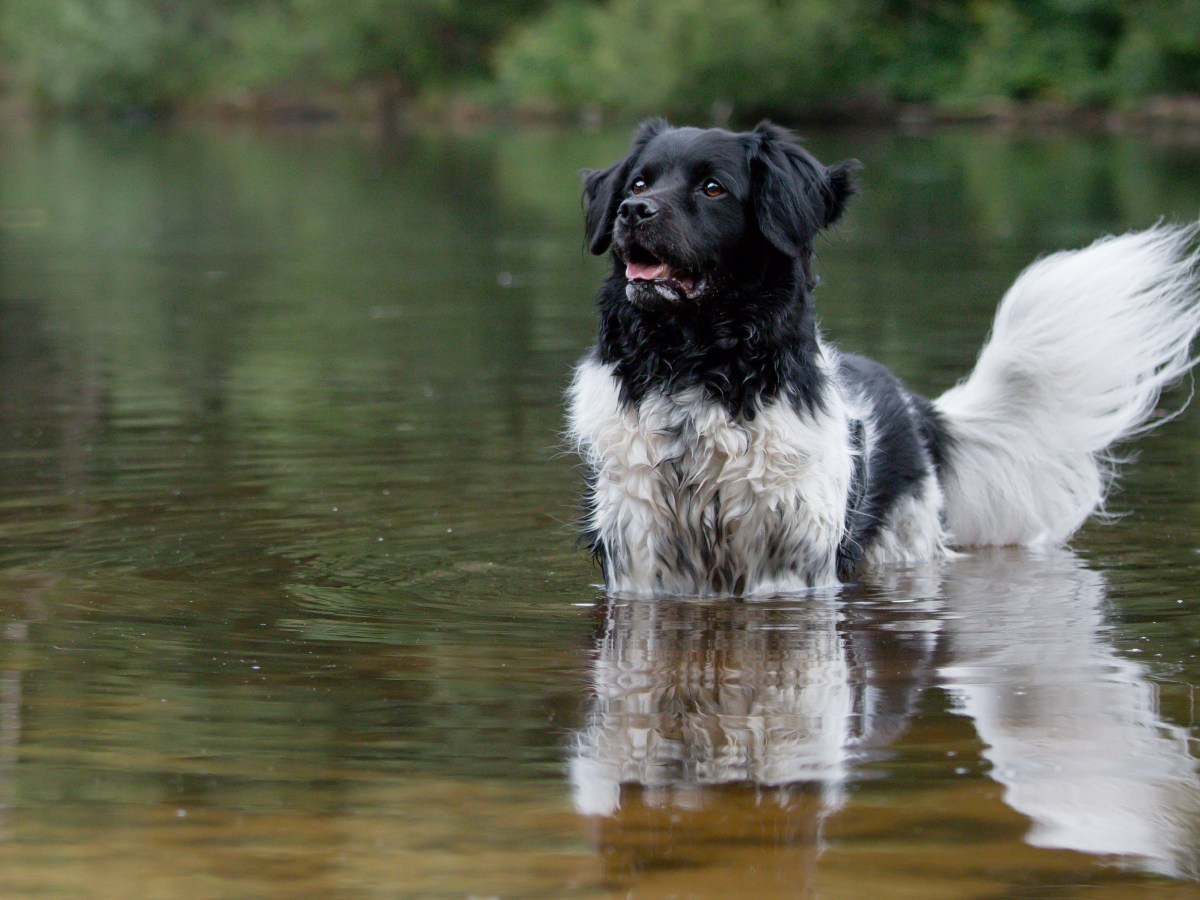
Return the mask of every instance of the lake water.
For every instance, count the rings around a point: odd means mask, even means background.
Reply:
[[[1112,506],[1125,517],[1085,528],[1070,550],[980,552],[932,569],[889,571],[831,597],[787,601],[633,602],[604,597],[572,531],[579,475],[559,444],[562,388],[593,333],[590,297],[605,268],[583,252],[577,170],[615,160],[627,134],[537,131],[413,137],[385,145],[358,135],[53,130],[0,132],[0,895],[82,897],[1197,897],[1200,860],[1200,407],[1146,439]],[[1182,137],[1017,137],[975,132],[912,136],[817,131],[809,144],[821,158],[859,157],[866,190],[821,250],[820,310],[830,339],[886,362],[923,393],[939,393],[968,370],[1003,288],[1035,256],[1115,231],[1200,215],[1200,142]]]

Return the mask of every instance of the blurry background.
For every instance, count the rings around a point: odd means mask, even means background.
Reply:
[[[0,0],[0,85],[12,108],[105,116],[154,115],[203,110],[239,115],[281,117],[380,116],[389,121],[402,111],[471,116],[502,111],[534,115],[661,114],[716,118],[894,115],[909,104],[919,104],[924,115],[1005,116],[1012,101],[1157,118],[1199,118],[1195,105],[1161,100],[1200,91],[1200,0],[781,0],[306,0]]]

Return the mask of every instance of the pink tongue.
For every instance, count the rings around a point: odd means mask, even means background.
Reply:
[[[627,262],[626,269],[626,276],[628,280],[644,280],[651,281],[667,277],[668,267],[665,263],[647,264],[632,262]]]

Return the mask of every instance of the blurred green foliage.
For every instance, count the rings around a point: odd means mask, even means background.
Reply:
[[[196,89],[207,56],[219,41],[216,24],[237,0],[198,2],[149,2],[145,0],[0,0],[0,57],[5,60],[4,74],[41,106],[75,112],[117,113],[129,110],[161,111],[179,102]]]
[[[601,6],[568,2],[556,5],[547,16],[516,32],[501,49],[497,62],[499,81],[517,102],[542,102],[555,107],[588,106],[645,113],[665,110],[685,114],[706,113],[715,106],[753,113],[779,111],[818,105],[838,96],[870,73],[867,36],[842,14],[837,0],[780,3],[769,0],[614,0]]]
[[[441,101],[452,96],[540,112],[663,113],[680,116],[791,115],[912,101],[968,110],[996,98],[1017,101],[1045,100],[1077,106],[1120,107],[1150,96],[1200,92],[1200,0],[627,0],[213,0],[0,0],[0,76],[8,89],[50,110],[100,114],[165,111],[222,98],[280,92],[303,96],[372,91],[392,109],[405,100]]]

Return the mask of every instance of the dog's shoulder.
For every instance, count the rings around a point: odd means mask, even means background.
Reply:
[[[943,500],[937,474],[949,444],[941,417],[927,399],[909,390],[893,372],[881,364],[861,356],[845,355],[838,359],[838,379],[857,420],[861,423],[857,490],[848,512],[848,532],[840,563],[843,576],[848,578],[863,560],[874,563],[927,559],[941,554],[945,538],[941,521]]]
[[[926,398],[908,389],[889,368],[873,360],[856,355],[846,354],[838,357],[837,370],[842,389],[859,418],[867,423],[872,434],[874,445],[879,448],[879,463],[887,469],[891,479],[903,482],[921,479],[927,475],[931,467],[939,466],[949,448],[949,438],[941,415]]]

